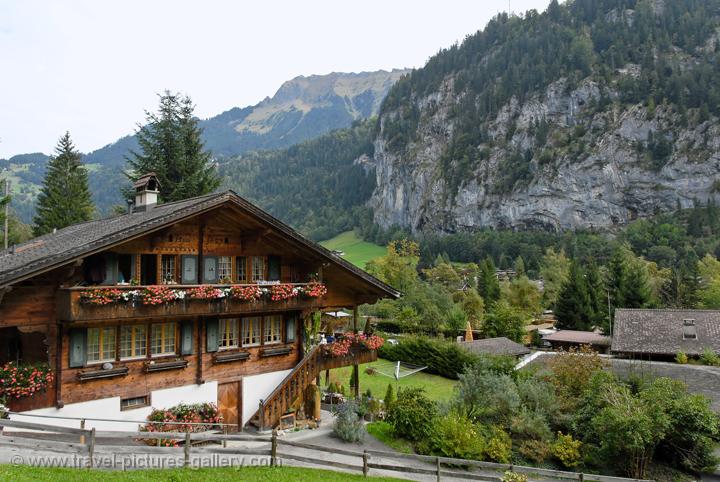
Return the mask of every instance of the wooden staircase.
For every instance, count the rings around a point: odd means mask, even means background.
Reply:
[[[315,345],[304,357],[270,395],[260,402],[258,411],[249,422],[262,431],[276,427],[279,423],[280,419],[304,392],[305,390],[320,373],[322,365],[320,345]]]

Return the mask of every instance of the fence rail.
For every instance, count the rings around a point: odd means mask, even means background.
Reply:
[[[153,432],[131,431],[97,431],[93,429],[75,428],[6,419],[0,419],[0,446],[10,446],[25,449],[72,455],[88,456],[88,467],[93,468],[93,459],[96,453],[105,453],[135,455],[183,455],[185,467],[191,466],[191,455],[214,454],[267,456],[271,466],[277,465],[279,460],[287,459],[318,466],[361,472],[367,477],[372,470],[437,476],[438,482],[443,478],[458,478],[491,482],[501,482],[504,471],[521,472],[531,476],[564,480],[577,480],[581,482],[654,482],[645,480],[572,472],[471,460],[411,454],[392,453],[373,450],[358,451],[326,447],[279,438],[274,430],[271,436],[258,436],[246,434],[232,434],[212,432]],[[57,434],[67,437],[79,437],[79,442],[73,442],[33,438],[15,430],[29,430]],[[357,458],[357,464],[346,461],[326,460],[303,453],[294,453],[287,448],[296,448],[334,455]],[[172,440],[184,442],[181,447],[165,447],[146,445],[133,445],[139,440]],[[261,445],[254,447],[226,447],[228,441],[254,442]],[[116,442],[126,439],[127,445],[103,444],[97,442],[110,437]],[[193,442],[221,442],[223,447],[207,446],[194,446]],[[483,469],[485,473],[472,472],[471,469]],[[15,431],[5,431],[6,427]]]

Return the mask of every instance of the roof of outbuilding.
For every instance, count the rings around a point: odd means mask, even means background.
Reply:
[[[461,342],[461,345],[470,351],[474,353],[496,355],[506,355],[519,356],[528,354],[532,351],[524,346],[505,337],[498,337],[494,338],[489,338],[470,341],[464,342],[466,341]]]
[[[680,352],[690,355],[700,355],[706,348],[716,352],[720,352],[720,311],[712,310],[680,310],[670,309],[664,310],[642,309],[618,309],[615,313],[611,351],[615,352],[662,355],[674,355]],[[684,338],[683,333],[686,319],[694,321],[696,338]]]
[[[556,332],[542,337],[544,340],[558,342],[604,346],[610,345],[610,337],[597,332],[572,330],[560,330]]]
[[[0,287],[10,285],[44,272],[71,263],[77,259],[151,232],[190,217],[206,212],[226,203],[233,203],[260,220],[265,222],[286,236],[373,285],[392,297],[399,297],[399,292],[366,272],[344,260],[318,244],[313,242],[232,191],[225,191],[175,202],[160,204],[147,211],[119,215],[72,225],[5,250],[0,251]]]

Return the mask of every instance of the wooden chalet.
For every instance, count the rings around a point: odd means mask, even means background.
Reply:
[[[303,236],[231,191],[165,204],[156,204],[159,186],[151,174],[136,184],[136,201],[128,214],[77,224],[0,252],[0,362],[47,362],[55,373],[49,390],[9,402],[11,410],[24,413],[110,419],[143,420],[153,407],[165,409],[178,403],[216,402],[226,422],[242,426],[254,417],[262,427],[273,426],[323,369],[375,360],[376,352],[360,349],[341,359],[331,359],[318,349],[303,353],[302,324],[312,312],[343,309],[353,310],[357,327],[357,306],[400,293]],[[119,423],[94,424],[109,429],[120,429]]]

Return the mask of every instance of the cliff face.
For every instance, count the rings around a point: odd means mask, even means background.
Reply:
[[[585,56],[595,59],[585,72],[567,67],[568,60],[556,70],[565,72],[531,92],[505,96],[497,95],[513,77],[471,85],[467,80],[468,70],[478,77],[497,59],[503,44],[491,43],[484,54],[470,42],[480,43],[488,34],[479,33],[461,46],[437,55],[471,58],[459,69],[442,72],[441,80],[435,84],[425,81],[435,73],[426,72],[390,91],[388,98],[401,99],[389,102],[381,112],[372,163],[378,184],[369,202],[374,209],[375,221],[385,228],[396,225],[419,231],[453,232],[484,227],[516,229],[533,228],[551,229],[608,228],[642,217],[710,200],[720,188],[720,130],[717,114],[701,102],[690,106],[689,99],[705,90],[692,82],[666,79],[690,79],[718,59],[718,28],[692,46],[665,45],[662,51],[651,38],[644,43],[653,47],[653,58],[640,63],[625,62],[614,68],[602,59],[606,52],[598,49],[593,29],[618,29],[622,34],[632,33],[635,10],[596,13],[597,20],[576,30],[588,45]],[[646,9],[645,18],[662,34],[661,9]],[[484,101],[483,115],[462,119],[466,111],[476,109]],[[505,75],[516,66],[508,65],[492,75]],[[460,152],[454,147],[465,142],[471,146]],[[489,99],[501,99],[497,106],[487,107]],[[523,62],[536,60],[517,54]],[[588,2],[576,1],[572,8]]]
[[[375,140],[374,165],[378,184],[370,202],[375,210],[375,219],[382,226],[400,225],[415,230],[426,229],[449,232],[482,227],[505,228],[539,227],[548,229],[609,227],[680,206],[689,207],[696,201],[706,202],[720,186],[720,129],[716,119],[682,127],[678,125],[678,114],[668,107],[658,107],[652,112],[644,105],[624,106],[612,105],[599,113],[593,106],[600,100],[600,89],[589,79],[568,93],[565,80],[561,80],[522,104],[512,101],[504,106],[488,128],[492,139],[504,139],[500,145],[489,147],[487,156],[453,195],[443,174],[440,159],[453,135],[454,123],[449,113],[457,102],[446,82],[441,90],[422,99],[417,106],[430,112],[420,120],[418,141],[409,146],[410,155],[399,155],[389,150],[382,132]],[[514,151],[533,153],[529,166],[531,177],[527,182],[519,181],[507,191],[500,191],[496,181],[506,175],[502,167]],[[665,136],[672,152],[667,159],[655,159],[649,149],[649,137],[658,135]],[[548,126],[548,140],[543,146],[537,146],[536,125],[544,120]],[[572,151],[572,143],[585,146],[579,157]],[[615,98],[620,94],[614,90],[610,95]]]

